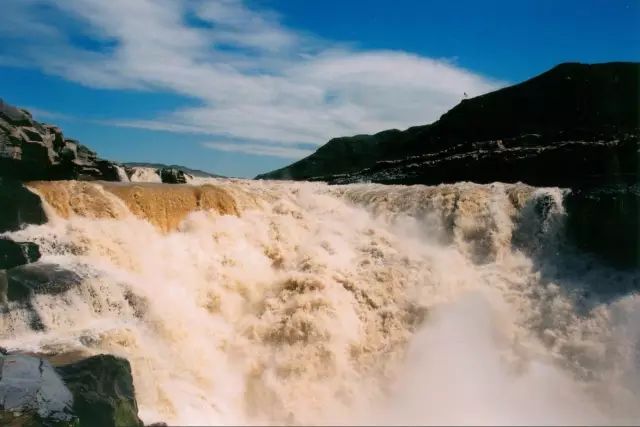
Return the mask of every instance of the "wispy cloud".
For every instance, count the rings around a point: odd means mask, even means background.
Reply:
[[[32,114],[36,120],[42,121],[51,120],[65,120],[69,121],[82,120],[77,117],[72,115],[67,114],[43,109],[37,107],[25,106],[24,108]]]
[[[314,150],[297,148],[289,146],[273,146],[265,144],[251,144],[241,143],[219,142],[207,142],[202,144],[204,147],[227,152],[237,152],[252,155],[277,157],[289,159],[299,159],[307,156],[311,154]]]
[[[234,140],[251,140],[252,153],[259,153],[282,157],[307,152],[293,147],[297,144],[322,144],[331,137],[405,127],[430,122],[459,101],[465,92],[472,96],[492,90],[502,84],[455,66],[448,62],[398,51],[362,51],[285,28],[273,12],[255,9],[241,0],[4,0],[0,35],[7,41],[0,49],[0,62],[32,66],[87,86],[101,88],[169,91],[193,99],[199,106],[172,111],[150,120],[132,120],[126,117],[113,121],[115,125],[212,135],[218,140],[228,139],[224,146],[229,152]],[[274,145],[285,147],[278,151]]]

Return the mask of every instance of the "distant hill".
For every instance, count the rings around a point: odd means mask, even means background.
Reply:
[[[388,130],[372,135],[361,135],[333,139],[309,156],[284,168],[257,176],[258,179],[320,180],[335,183],[344,183],[365,181],[408,184],[417,183],[434,184],[467,180],[478,182],[504,181],[511,182],[521,181],[536,185],[570,185],[587,180],[638,180],[638,139],[640,124],[639,98],[640,64],[617,62],[600,64],[565,63],[522,83],[463,101],[432,124],[410,128],[404,131]]]
[[[144,167],[156,169],[163,169],[167,168],[176,169],[195,177],[210,178],[223,178],[224,176],[215,174],[208,172],[196,169],[192,169],[184,166],[178,165],[169,165],[157,163],[130,162],[129,162],[122,164],[126,167]]]

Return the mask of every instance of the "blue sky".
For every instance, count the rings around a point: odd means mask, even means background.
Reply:
[[[527,1],[322,0],[3,0],[0,26],[0,96],[8,102],[31,109],[38,120],[60,124],[68,137],[75,137],[96,150],[103,157],[115,160],[177,163],[231,176],[252,176],[287,164],[308,154],[334,136],[369,133],[431,122],[460,101],[464,92],[474,96],[533,76],[561,62],[640,61],[640,0]]]

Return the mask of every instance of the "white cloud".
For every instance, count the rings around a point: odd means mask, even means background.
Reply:
[[[78,118],[72,115],[47,110],[36,107],[25,106],[24,108],[31,113],[33,117],[37,120],[41,121],[52,120],[65,120],[69,121],[78,120]]]
[[[0,62],[17,61],[92,87],[168,91],[197,100],[199,106],[170,112],[148,120],[134,120],[124,117],[113,122],[117,125],[213,135],[218,139],[229,139],[221,149],[230,149],[233,140],[251,140],[253,149],[260,146],[264,155],[285,157],[304,153],[290,146],[301,143],[319,145],[336,136],[375,132],[390,128],[403,128],[432,121],[462,99],[463,94],[476,95],[495,89],[501,84],[446,62],[399,51],[361,51],[294,31],[283,26],[273,12],[256,10],[239,0],[3,0],[3,14],[9,24],[0,26],[0,36],[10,37],[17,47],[10,55],[0,55]],[[105,45],[105,49],[89,49],[74,41],[79,33]],[[43,12],[43,5],[49,6],[49,12]],[[275,144],[289,148],[274,149]]]
[[[300,159],[309,155],[314,151],[287,146],[272,146],[264,144],[251,144],[224,142],[207,142],[202,144],[204,147],[227,152],[236,152],[253,155],[277,157],[289,159]]]

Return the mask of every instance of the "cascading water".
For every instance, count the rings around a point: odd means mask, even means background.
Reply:
[[[161,178],[157,171],[157,169],[145,167],[133,167],[133,172],[130,178],[130,182],[154,182],[161,183]]]
[[[130,180],[124,168],[124,167],[117,165],[115,167],[120,181],[123,182],[130,182]]]
[[[573,253],[562,237],[562,189],[538,189],[518,184],[415,186],[406,187],[365,184],[333,187],[315,183],[281,183],[232,180],[204,180],[202,186],[83,183],[36,183],[31,186],[45,201],[49,222],[9,234],[15,239],[37,241],[43,253],[42,262],[55,263],[82,276],[83,283],[59,295],[34,295],[28,307],[11,303],[1,316],[0,346],[47,354],[114,353],[131,361],[141,418],[146,422],[164,421],[170,424],[501,424],[620,423],[637,424],[640,416],[640,376],[638,372],[640,301],[634,293],[613,292],[607,285],[614,282],[617,289],[638,289],[638,274],[613,270]],[[33,330],[34,315],[42,327]]]

